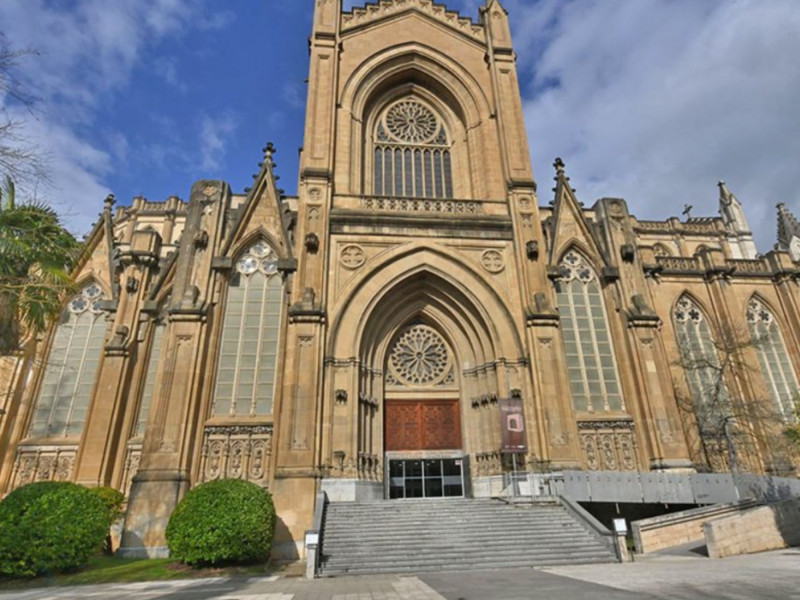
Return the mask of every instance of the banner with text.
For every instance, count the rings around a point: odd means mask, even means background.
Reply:
[[[502,447],[501,451],[504,453],[523,453],[527,452],[527,438],[522,400],[521,398],[505,398],[499,400],[499,406],[501,419]]]

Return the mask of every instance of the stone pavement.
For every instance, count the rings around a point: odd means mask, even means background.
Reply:
[[[118,585],[86,586],[0,592],[0,600],[75,600],[79,599],[162,600],[593,600],[800,600],[800,549],[795,548],[752,555],[713,560],[697,556],[660,555],[630,564],[606,564],[530,569],[430,573],[417,576],[374,576],[334,578],[311,581],[290,578],[212,579]]]

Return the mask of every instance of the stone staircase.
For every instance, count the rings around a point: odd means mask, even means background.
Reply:
[[[594,533],[556,502],[510,505],[498,500],[484,499],[428,499],[424,500],[396,500],[361,503],[331,503],[326,507],[321,548],[321,576],[375,573],[393,573],[542,566],[617,561],[613,551]]]

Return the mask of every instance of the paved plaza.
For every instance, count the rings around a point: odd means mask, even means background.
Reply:
[[[609,564],[530,569],[429,573],[416,576],[374,576],[334,578],[311,581],[295,578],[208,579],[173,582],[35,589],[26,591],[0,592],[0,600],[50,600],[105,599],[109,598],[139,600],[466,600],[699,600],[800,600],[800,548],[718,560],[686,556],[659,556],[629,564]]]

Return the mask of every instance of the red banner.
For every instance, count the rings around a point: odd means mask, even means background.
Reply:
[[[522,399],[520,398],[506,398],[499,400],[499,405],[501,421],[502,446],[501,451],[504,453],[523,453],[527,452],[527,438]]]

